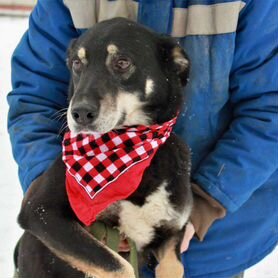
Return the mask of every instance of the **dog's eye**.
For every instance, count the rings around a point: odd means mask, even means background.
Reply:
[[[124,57],[120,57],[120,58],[116,60],[113,62],[113,66],[114,70],[121,72],[125,72],[130,66],[131,65],[131,61],[128,58]]]
[[[72,64],[72,68],[74,72],[78,72],[77,73],[81,71],[82,67],[82,64],[80,60],[76,59],[77,60],[73,60]]]

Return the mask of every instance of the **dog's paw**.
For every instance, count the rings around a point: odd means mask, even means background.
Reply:
[[[155,270],[155,277],[158,278],[183,278],[184,276],[184,269],[183,265],[179,262],[177,261],[174,265],[164,264],[163,262],[158,265]]]
[[[117,273],[112,273],[114,274],[110,277],[113,278],[136,278],[136,276],[133,268],[129,262],[124,259],[121,262],[121,263],[123,267],[121,271]]]

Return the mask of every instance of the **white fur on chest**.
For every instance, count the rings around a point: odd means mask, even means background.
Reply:
[[[171,205],[169,198],[169,194],[166,190],[167,183],[165,180],[158,189],[145,199],[147,200],[142,207],[135,205],[128,201],[119,201],[120,210],[119,217],[119,226],[120,232],[125,234],[135,242],[138,250],[150,243],[154,236],[155,228],[160,226],[162,222],[164,223],[169,221],[169,224],[178,228],[181,229],[184,225],[189,217],[190,209],[186,209],[186,205],[182,213],[176,211]]]

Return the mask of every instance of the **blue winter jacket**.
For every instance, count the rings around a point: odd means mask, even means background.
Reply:
[[[159,1],[141,0],[137,2],[130,0],[123,1],[95,0],[87,1],[65,0],[39,0],[30,18],[29,29],[25,34],[14,53],[12,60],[12,77],[13,91],[7,96],[10,107],[8,125],[14,156],[19,166],[19,176],[24,192],[32,181],[46,170],[61,151],[61,139],[60,134],[62,121],[54,114],[59,110],[66,107],[69,72],[65,66],[66,49],[71,39],[75,38],[96,22],[116,16],[128,17],[138,21],[161,33],[167,33],[179,38],[181,44],[189,55],[192,63],[191,80],[186,90],[186,102],[175,131],[191,146],[193,162],[192,177],[200,186],[227,209],[227,216],[213,224],[203,242],[193,239],[190,244],[189,251],[182,255],[187,278],[209,278],[226,277],[238,273],[259,261],[273,249],[278,239],[278,86],[277,81],[278,75],[277,42],[278,35],[277,14],[278,5],[276,0],[261,1],[249,0],[240,1],[228,0],[163,0]]]

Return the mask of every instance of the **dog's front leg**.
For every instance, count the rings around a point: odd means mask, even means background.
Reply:
[[[73,267],[92,277],[103,278],[132,278],[136,276],[130,264],[119,255],[108,248],[93,237],[79,224],[70,207],[65,190],[65,167],[60,157],[48,171],[33,183],[27,193],[24,199],[18,220],[20,225],[39,239],[54,253]]]

